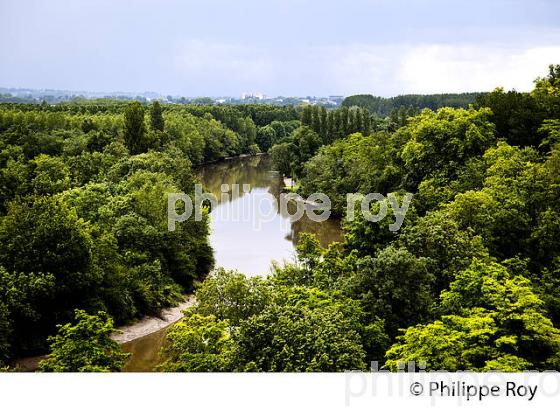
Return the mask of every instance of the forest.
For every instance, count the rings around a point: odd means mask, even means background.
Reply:
[[[8,366],[15,357],[50,353],[40,366],[41,371],[121,371],[127,356],[110,336],[116,326],[175,304],[185,294],[194,292],[196,304],[168,331],[158,371],[280,371],[297,372],[368,370],[372,361],[393,372],[409,361],[425,363],[428,370],[466,370],[487,371],[560,370],[560,65],[552,65],[529,93],[505,90],[428,99],[417,96],[393,100],[389,106],[365,95],[347,98],[340,109],[313,106],[287,107],[260,105],[192,105],[126,102],[39,104],[0,104],[0,364]],[[247,277],[241,272],[215,268],[207,220],[182,222],[174,232],[167,232],[166,197],[169,192],[192,193],[196,182],[192,167],[234,156],[268,152],[279,172],[296,180],[298,193],[325,192],[331,199],[334,212],[343,220],[344,240],[323,248],[314,236],[301,233],[295,263],[275,263],[268,277]],[[401,230],[390,232],[388,218],[376,224],[361,218],[346,222],[343,213],[347,193],[415,193]]]
[[[445,107],[458,108],[467,108],[470,104],[474,104],[478,98],[483,97],[487,93],[477,92],[472,93],[450,94],[452,93],[442,94],[430,94],[426,95],[416,94],[399,95],[394,97],[386,98],[367,94],[355,95],[347,97],[342,101],[342,106],[349,108],[355,106],[369,110],[372,113],[382,116],[386,116],[402,108],[405,109],[412,108],[416,110],[427,108],[434,110]]]
[[[215,161],[226,157],[259,152],[257,127],[251,116],[257,121],[276,121],[283,131],[285,123],[289,131],[295,114],[291,110],[265,107],[248,107],[233,111],[225,108],[212,113],[191,107],[164,107],[157,102],[148,106],[135,103],[39,105],[3,104],[0,108],[0,239],[0,360],[6,364],[11,358],[48,352],[47,337],[56,333],[56,325],[72,321],[75,310],[93,313],[104,312],[117,325],[145,315],[156,314],[164,307],[172,305],[192,289],[193,281],[203,278],[213,266],[212,250],[209,245],[207,221],[190,221],[172,233],[167,230],[166,195],[171,192],[194,192],[193,165]]]

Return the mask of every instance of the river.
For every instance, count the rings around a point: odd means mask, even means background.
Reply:
[[[291,221],[289,215],[279,209],[278,203],[283,186],[283,179],[273,168],[269,156],[262,155],[253,157],[238,158],[204,166],[197,170],[197,177],[207,190],[218,198],[218,204],[210,212],[211,224],[210,242],[215,252],[216,266],[228,269],[235,269],[249,276],[258,275],[266,276],[270,271],[272,261],[293,261],[295,248],[301,232],[314,233],[322,245],[326,246],[331,242],[343,240],[339,220],[331,219],[324,222],[314,222],[305,216],[296,221]],[[157,363],[167,327],[125,343],[122,349],[133,354],[126,365],[125,371],[151,371]],[[232,184],[239,184],[239,196],[233,195]],[[295,204],[291,203],[287,210],[293,214],[295,210]],[[243,189],[243,184],[249,185],[246,193]],[[222,195],[224,190],[229,195]]]
[[[339,220],[331,219],[324,222],[315,222],[304,216],[296,221],[291,221],[287,212],[278,205],[283,186],[283,179],[272,167],[270,158],[265,155],[231,160],[205,166],[199,171],[198,176],[203,185],[219,199],[218,206],[211,211],[211,244],[215,252],[216,266],[228,269],[236,269],[249,276],[260,275],[266,276],[269,272],[272,261],[294,261],[294,247],[298,241],[300,232],[308,232],[316,234],[321,244],[325,246],[334,241],[342,240]],[[296,205],[291,201],[286,208],[290,214],[294,214]],[[232,187],[236,183],[239,187],[240,196],[233,197]],[[223,183],[229,189],[223,199],[221,197]],[[243,192],[243,184],[248,184],[248,192]],[[301,203],[300,206],[310,207]]]
[[[220,199],[210,214],[211,224],[210,242],[215,252],[216,267],[235,269],[249,276],[260,275],[265,276],[270,272],[271,262],[294,261],[295,248],[301,232],[314,233],[323,246],[342,239],[339,221],[332,218],[324,222],[315,222],[304,216],[298,220],[291,221],[288,213],[294,214],[296,206],[294,202],[288,203],[287,211],[278,206],[281,193],[284,185],[282,177],[273,169],[269,156],[262,155],[228,160],[218,163],[205,165],[197,170],[197,177],[207,190]],[[152,371],[158,363],[159,355],[168,327],[182,316],[180,310],[194,302],[192,297],[179,306],[165,310],[159,318],[148,317],[120,329],[122,333],[115,335],[115,339],[123,344],[123,350],[132,354],[123,371],[136,372]],[[23,369],[31,370],[35,368],[42,357],[35,357],[18,361]],[[233,184],[240,184],[239,196],[233,194]],[[242,187],[246,184],[245,193]]]

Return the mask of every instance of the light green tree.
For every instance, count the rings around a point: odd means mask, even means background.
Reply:
[[[47,359],[40,363],[40,370],[47,372],[113,372],[120,371],[124,366],[128,354],[122,352],[120,345],[111,339],[110,335],[114,332],[113,321],[105,312],[100,312],[96,315],[90,315],[82,310],[75,310],[75,322],[58,326],[58,334],[49,338],[50,347],[51,351]]]
[[[441,300],[442,319],[428,324],[410,327],[387,352],[387,368],[396,369],[399,362],[426,362],[429,369],[450,371],[465,370],[486,371],[491,370],[510,371],[560,369],[560,332],[546,315],[543,302],[532,290],[531,282],[523,276],[511,274],[505,267],[496,263],[474,260],[471,266],[457,275],[449,290],[442,293]]]
[[[231,371],[231,353],[233,346],[229,333],[229,323],[225,320],[217,320],[214,315],[204,316],[197,314],[188,313],[186,317],[172,326],[166,335],[166,342],[161,354],[164,361],[158,368],[164,371],[179,372],[208,372]]]

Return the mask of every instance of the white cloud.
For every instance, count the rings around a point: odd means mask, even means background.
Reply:
[[[531,89],[535,78],[546,73],[548,64],[557,63],[560,56],[560,46],[551,45],[543,46],[519,45],[514,46],[470,44],[453,45],[443,44],[394,44],[382,45],[360,44],[321,46],[310,44],[287,46],[282,49],[240,44],[221,43],[193,40],[182,45],[176,56],[172,77],[179,79],[184,93],[191,95],[209,94],[209,88],[221,95],[236,95],[244,91],[262,91],[270,95],[304,95],[317,94],[317,90],[323,90],[321,95],[368,93],[385,96],[409,93],[433,93],[446,92],[489,91],[498,86],[526,91]],[[213,79],[213,86],[209,87],[208,80]]]
[[[416,47],[411,50],[403,57],[398,70],[397,80],[402,84],[402,89],[407,92],[429,93],[440,92],[483,91],[491,90],[498,86],[508,89],[514,88],[520,91],[527,91],[532,89],[533,81],[536,77],[544,75],[549,64],[558,62],[560,55],[560,46],[530,47],[523,49],[477,46],[428,45]]]

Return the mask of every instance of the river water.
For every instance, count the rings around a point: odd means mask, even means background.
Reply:
[[[297,206],[293,201],[288,204],[287,209],[283,209],[278,205],[283,186],[283,179],[273,168],[269,157],[261,156],[240,158],[203,166],[197,172],[198,178],[207,191],[211,192],[218,198],[218,202],[210,214],[211,222],[210,242],[215,252],[216,267],[235,269],[249,276],[260,275],[265,276],[269,273],[272,261],[293,261],[295,248],[301,232],[314,233],[323,246],[342,239],[339,221],[332,219],[322,222],[315,222],[304,216],[298,220],[291,220],[288,213],[294,214]],[[123,344],[123,350],[132,354],[123,371],[136,372],[153,371],[159,362],[159,353],[163,345],[165,334],[169,325],[181,317],[180,308],[193,302],[186,299],[183,305],[162,312],[162,318],[147,318],[123,328],[123,333],[114,338]],[[18,361],[23,370],[34,370],[43,356]],[[239,184],[239,195],[234,195],[233,184]]]
[[[228,269],[235,269],[249,276],[269,274],[272,260],[280,262],[293,260],[295,246],[302,231],[316,234],[321,244],[325,246],[334,241],[340,241],[342,237],[339,221],[331,219],[324,222],[314,222],[305,216],[296,221],[291,221],[289,215],[281,209],[278,205],[283,186],[283,180],[277,172],[273,171],[269,157],[263,155],[229,160],[219,163],[206,165],[198,170],[197,174],[201,183],[218,198],[218,203],[211,212],[211,231],[210,242],[215,252],[216,266]],[[122,349],[133,354],[126,365],[125,371],[151,371],[157,365],[166,330],[165,328],[124,344]],[[294,214],[296,205],[292,201],[287,208],[288,212]],[[234,195],[232,184],[239,184],[239,195]],[[246,192],[243,189],[243,184],[248,184]]]
[[[288,212],[293,215],[296,211],[296,205],[293,201],[287,202],[287,208],[280,207],[280,196],[283,186],[283,180],[279,174],[272,169],[271,160],[267,155],[230,160],[205,166],[197,173],[203,185],[218,198],[218,206],[214,208],[210,214],[211,220],[211,231],[210,242],[215,252],[216,266],[228,269],[236,269],[249,276],[260,275],[266,276],[269,272],[272,261],[294,261],[294,247],[297,243],[301,232],[308,232],[316,234],[321,244],[325,246],[334,241],[342,240],[339,220],[332,219],[322,222],[312,221],[305,215],[298,220],[292,221]],[[239,186],[239,195],[234,196],[234,186]],[[312,208],[310,205],[298,204],[302,207]],[[227,189],[226,194],[221,194]]]

